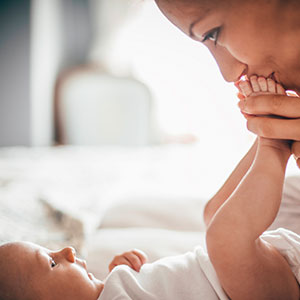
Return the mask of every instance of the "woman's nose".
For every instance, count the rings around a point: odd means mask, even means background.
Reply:
[[[60,253],[63,257],[69,261],[69,262],[74,263],[76,259],[76,252],[74,248],[72,247],[66,247],[61,250],[60,249]]]
[[[247,75],[248,70],[248,66],[245,64],[236,59],[225,47],[224,47],[219,46],[217,50],[212,53],[218,65],[222,75],[225,81],[230,82],[235,82],[239,80],[243,75]]]

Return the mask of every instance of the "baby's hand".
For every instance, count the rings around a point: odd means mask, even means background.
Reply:
[[[140,271],[141,266],[147,262],[147,257],[145,253],[140,250],[136,249],[133,250],[129,251],[128,251],[122,254],[115,256],[111,263],[109,265],[109,271],[111,272],[114,268],[115,267],[119,265],[126,265],[130,267],[134,270],[138,272]]]

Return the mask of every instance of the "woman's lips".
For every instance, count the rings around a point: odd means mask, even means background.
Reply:
[[[239,80],[234,83],[236,87],[238,87],[240,83],[240,82],[249,80],[249,79],[252,75],[249,77],[246,75],[244,75],[240,77]],[[271,74],[264,78],[269,78],[275,81],[276,83],[280,83],[275,73],[276,72],[272,72]],[[258,77],[263,77],[265,76],[261,76],[255,75]]]
[[[267,78],[270,78],[271,79],[277,83],[279,83],[279,82],[276,77],[275,72],[271,73]]]

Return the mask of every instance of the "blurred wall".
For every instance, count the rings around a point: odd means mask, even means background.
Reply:
[[[68,68],[85,63],[86,63],[87,59],[90,49],[94,34],[92,22],[92,17],[90,3],[91,0],[65,0],[61,2],[62,22],[61,31],[62,39],[61,43],[62,51],[62,58],[60,68],[64,69]]]
[[[61,0],[32,0],[31,15],[31,71],[30,75],[31,81],[31,145],[36,146],[47,146],[52,144],[53,136],[53,102],[54,88],[56,77],[59,71],[59,67],[61,59],[61,28],[60,5]]]
[[[32,136],[32,146],[48,146],[53,144],[54,138],[54,130],[53,105],[55,81],[60,72],[79,64],[85,63],[87,54],[89,50],[92,38],[92,29],[90,23],[90,15],[89,0],[32,0],[31,47],[31,93],[32,99],[31,106],[32,116],[31,120]]]
[[[1,93],[0,100],[0,146],[14,146],[18,145],[29,146],[48,146],[53,144],[53,97],[56,77],[62,70],[85,62],[90,47],[92,36],[92,29],[90,23],[90,15],[89,0],[0,0],[0,89]]]
[[[0,146],[25,145],[29,145],[31,141],[30,124],[30,77],[29,79],[30,65],[29,59],[30,53],[30,0],[0,0],[0,7],[0,89],[1,93],[0,100]]]

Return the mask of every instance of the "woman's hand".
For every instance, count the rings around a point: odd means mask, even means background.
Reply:
[[[140,250],[136,249],[130,251],[128,251],[114,257],[112,261],[109,265],[109,271],[111,272],[116,266],[121,265],[126,265],[130,267],[134,270],[138,272],[140,271],[141,266],[147,262],[147,257],[145,253]]]
[[[292,151],[297,162],[298,167],[300,168],[300,98],[296,96],[278,95],[258,95],[243,99],[243,97],[239,97],[240,99],[239,106],[242,112],[242,113],[251,115],[251,117],[247,119],[247,125],[248,129],[259,136],[276,139],[280,139],[293,140]]]

